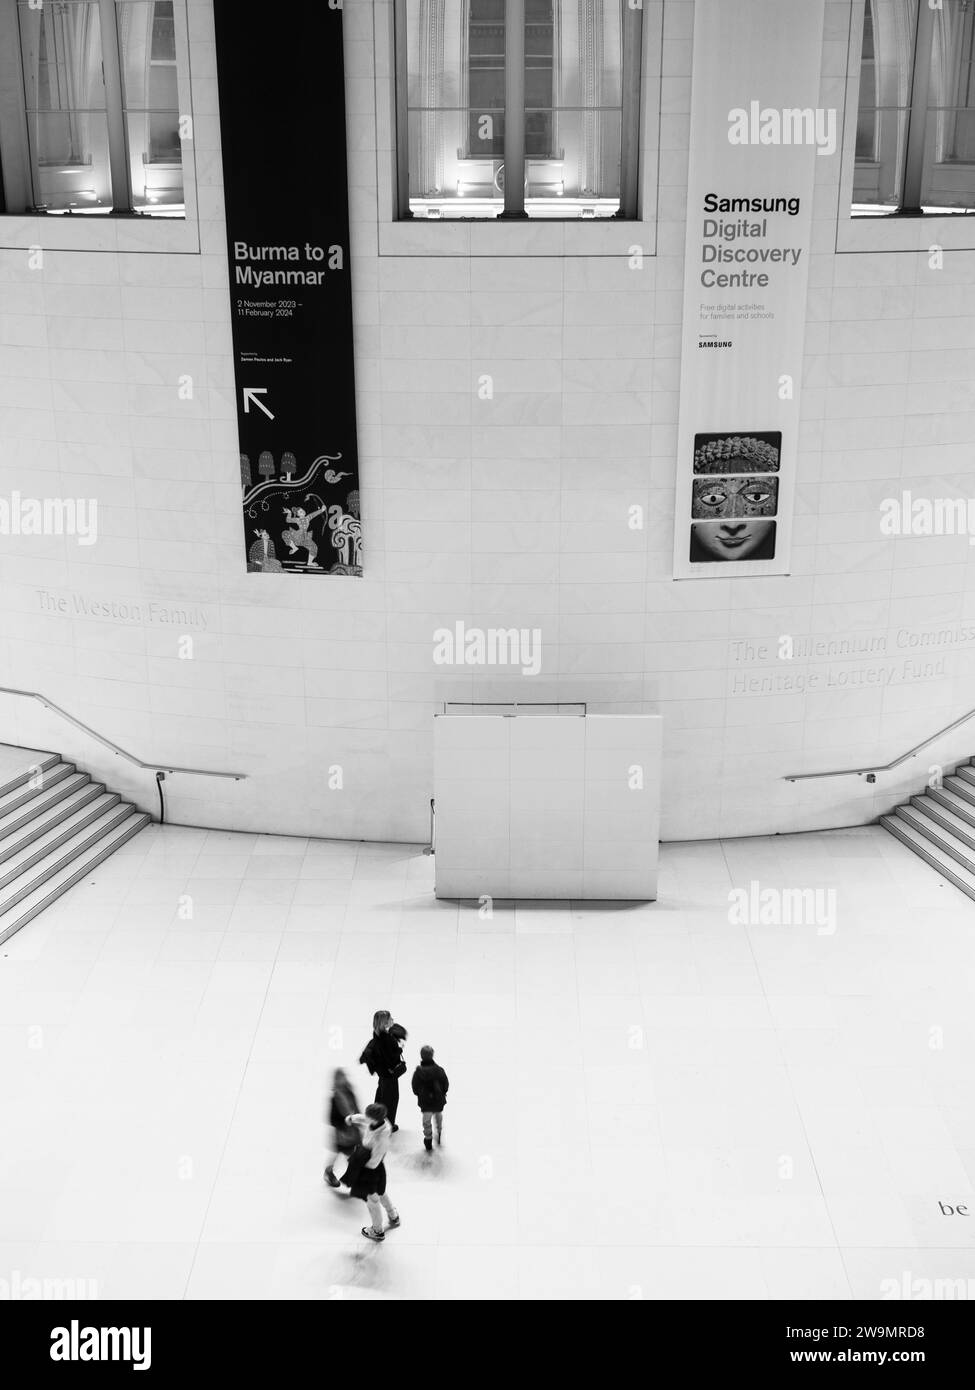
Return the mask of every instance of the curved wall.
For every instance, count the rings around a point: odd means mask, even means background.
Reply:
[[[243,771],[241,784],[179,775],[166,780],[173,821],[333,837],[425,840],[428,831],[433,714],[443,697],[585,699],[594,710],[662,713],[664,720],[663,838],[767,833],[868,821],[926,778],[928,765],[975,752],[962,730],[893,776],[788,784],[787,772],[885,762],[974,705],[975,555],[966,537],[882,536],[878,507],[887,496],[965,496],[971,489],[975,403],[975,251],[951,251],[934,273],[921,227],[914,252],[836,253],[844,160],[821,160],[808,306],[799,483],[790,577],[678,582],[670,579],[693,4],[647,5],[645,204],[656,225],[391,226],[388,0],[345,5],[353,264],[365,578],[302,579],[244,573],[211,11],[205,0],[189,0],[200,253],[156,250],[158,229],[105,231],[102,250],[47,249],[42,270],[29,268],[26,249],[42,236],[70,242],[72,228],[2,218],[0,264],[0,494],[98,498],[99,543],[82,548],[72,538],[5,536],[0,554],[0,657],[4,686],[40,691],[145,761]],[[435,630],[455,625],[539,629],[543,662],[539,676],[455,675],[434,661]],[[152,808],[154,781],[48,712],[15,696],[0,696],[0,738],[63,750]],[[829,3],[823,61],[823,102],[844,109],[851,5]],[[799,644],[784,690],[777,641],[786,633]],[[633,243],[647,247],[640,272],[621,254]],[[179,399],[176,382],[188,373],[197,385],[192,400]],[[268,197],[296,197],[257,171]],[[631,507],[644,508],[644,529],[630,530]],[[477,393],[483,376],[493,378],[493,400]],[[659,127],[654,67],[662,62]]]

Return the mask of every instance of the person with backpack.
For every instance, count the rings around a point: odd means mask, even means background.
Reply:
[[[373,1035],[358,1059],[377,1079],[375,1103],[385,1106],[391,1132],[397,1132],[396,1116],[399,1099],[399,1077],[408,1070],[402,1056],[401,1040],[392,1030],[396,1027],[405,1039],[405,1030],[394,1024],[390,1013],[384,1010],[375,1012],[373,1020]]]
[[[446,1072],[434,1061],[434,1049],[426,1044],[420,1051],[421,1060],[413,1075],[412,1088],[421,1111],[424,1145],[427,1152],[432,1151],[434,1129],[438,1146],[442,1143],[442,1113],[445,1105],[449,1082]]]
[[[324,1179],[332,1188],[338,1188],[340,1183],[334,1172],[334,1165],[341,1156],[345,1156],[347,1167],[358,1141],[358,1131],[347,1123],[347,1117],[352,1113],[358,1112],[359,1104],[345,1070],[336,1067],[333,1077],[333,1086],[328,1112],[328,1121],[333,1131],[333,1155],[324,1169]]]

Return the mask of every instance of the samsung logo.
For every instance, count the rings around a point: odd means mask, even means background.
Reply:
[[[729,348],[733,345],[731,340],[724,341],[699,342],[699,348]]]

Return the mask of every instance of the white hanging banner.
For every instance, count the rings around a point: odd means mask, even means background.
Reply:
[[[780,575],[789,572],[814,185],[819,159],[837,156],[838,112],[819,108],[825,0],[696,0],[695,13],[675,519],[674,578]]]

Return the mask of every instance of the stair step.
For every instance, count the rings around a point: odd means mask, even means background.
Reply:
[[[58,780],[54,785],[43,791],[34,793],[33,798],[0,819],[0,840],[28,824],[51,807],[65,799],[90,783],[90,777],[86,773],[74,771]]]
[[[56,753],[41,752],[40,750],[24,750],[25,755],[32,751],[37,753],[34,763],[21,772],[14,775],[0,785],[0,799],[28,782],[38,766],[44,773],[61,763],[60,755]]]
[[[53,851],[73,840],[83,831],[91,827],[104,833],[118,820],[124,818],[132,809],[129,803],[123,803],[119,794],[101,791],[67,817],[48,828],[46,832],[29,838],[19,851],[0,864],[0,893],[10,884]],[[114,812],[113,816],[106,817],[108,812]]]
[[[83,808],[105,793],[105,785],[87,780],[79,788],[53,802],[30,820],[0,838],[0,873],[2,873],[6,862],[56,826],[66,821]]]
[[[119,818],[119,807],[113,807],[91,824],[78,831],[62,844],[50,850],[28,869],[0,890],[0,917],[22,899],[27,896],[48,879],[54,876],[113,829]],[[123,803],[121,809],[123,817],[134,809],[127,803]]]
[[[959,779],[972,786],[975,786],[975,767],[970,763],[959,765],[956,769],[956,775]]]
[[[950,791],[953,795],[975,807],[975,784],[955,775],[944,778],[943,788]]]
[[[952,857],[946,854],[925,836],[916,831],[907,821],[893,814],[880,817],[880,824],[923,859],[943,877],[975,901],[975,873],[965,869]]]
[[[42,785],[38,787],[29,786],[29,777],[18,783],[17,787],[0,797],[0,826],[13,813],[76,773],[75,764],[58,760],[52,767],[42,773]]]
[[[896,817],[903,820],[968,871],[975,871],[975,852],[952,832],[944,828],[922,811],[918,811],[913,805],[903,805],[896,809]]]
[[[975,828],[975,796],[971,799],[964,797],[951,788],[946,780],[945,786],[929,789],[928,796],[952,812],[960,819]]]
[[[975,855],[975,826],[929,794],[918,796],[912,796],[910,804],[921,814],[936,822],[940,827],[950,832]]]
[[[54,873],[40,880],[35,877],[33,890],[20,897],[13,903],[0,902],[0,945],[4,942],[143,828],[151,820],[147,814],[128,806],[129,814],[104,835]],[[36,876],[42,865],[37,865],[31,872]],[[63,855],[65,847],[54,853]]]

